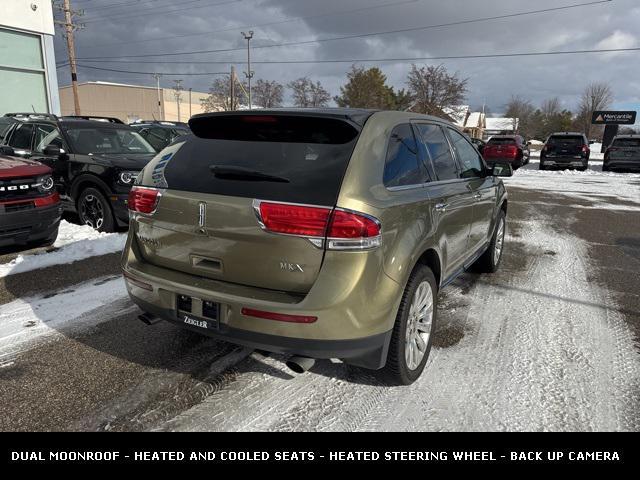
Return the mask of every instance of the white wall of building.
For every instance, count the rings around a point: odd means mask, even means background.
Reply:
[[[51,0],[0,0],[0,115],[12,111],[31,111],[36,110],[59,114],[60,108],[53,41],[53,37],[55,33]]]

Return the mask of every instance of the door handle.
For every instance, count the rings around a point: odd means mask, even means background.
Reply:
[[[474,199],[478,200],[482,198],[482,194],[478,192],[474,194]]]
[[[435,210],[439,212],[445,212],[448,206],[448,204],[446,203],[440,203],[435,205]]]

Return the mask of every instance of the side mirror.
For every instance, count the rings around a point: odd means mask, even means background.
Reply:
[[[589,145],[594,145],[592,144],[597,143],[593,140],[590,140],[589,143]]]
[[[13,148],[9,146],[3,145],[1,146],[0,147],[0,154],[10,156],[15,156],[15,152]]]
[[[507,163],[497,163],[492,166],[491,172],[492,175],[498,177],[513,177],[513,170],[511,164]]]
[[[53,144],[50,144],[44,148],[43,153],[48,156],[53,156],[58,157],[66,153],[65,152],[64,150],[58,146]]]

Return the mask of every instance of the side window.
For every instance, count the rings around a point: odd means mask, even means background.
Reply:
[[[33,129],[33,124],[22,124],[15,129],[13,134],[8,144],[14,149],[29,150],[31,149],[31,141]]]
[[[62,138],[58,129],[52,126],[46,125],[39,125],[36,129],[35,147],[34,151],[38,153],[44,153],[44,149],[49,145],[53,145],[65,150],[64,143]]]
[[[410,124],[404,124],[395,127],[391,134],[386,158],[384,174],[384,184],[388,187],[392,187],[423,184],[426,180],[425,174],[418,157],[418,152],[417,145],[412,128]]]
[[[464,136],[458,132],[452,129],[448,129],[449,134],[451,139],[460,164],[461,170],[460,176],[463,178],[481,177],[483,169],[481,160],[476,150]]]
[[[439,181],[447,180],[458,179],[458,173],[456,165],[451,152],[449,144],[441,127],[430,124],[418,124],[417,126],[423,141],[431,158],[436,175]]]

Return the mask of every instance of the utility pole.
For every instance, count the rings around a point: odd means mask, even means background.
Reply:
[[[231,65],[230,82],[230,110],[232,111],[236,110],[235,99],[236,98],[235,91],[235,66]]]
[[[254,32],[252,31],[247,32],[249,33],[241,32],[247,42],[247,71],[245,74],[248,80],[248,94],[249,110],[253,109],[252,108],[252,97],[251,84],[251,80],[254,75],[254,73],[251,69],[250,43],[250,42],[253,37]]]
[[[153,76],[156,80],[157,90],[158,102],[159,118],[160,120],[164,120],[163,104],[162,105],[161,94],[160,83],[160,79],[163,75],[155,73]]]
[[[178,120],[176,121],[180,122],[181,120],[180,106],[180,102],[182,95],[183,88],[182,85],[182,79],[178,79],[174,81],[176,85],[173,88],[177,104],[177,110]]]
[[[189,118],[191,118],[192,114],[192,88],[189,88]]]
[[[64,13],[65,21],[56,21],[54,22],[64,28],[70,67],[71,73],[72,87],[74,102],[75,115],[81,115],[77,83],[77,66],[75,48],[74,31],[85,27],[83,24],[75,24],[72,17],[84,15],[84,11],[75,11],[71,9],[70,0],[63,0],[62,6],[56,4],[56,8]]]

